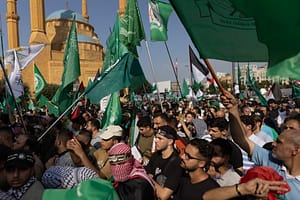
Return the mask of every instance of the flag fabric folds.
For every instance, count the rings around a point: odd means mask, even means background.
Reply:
[[[190,65],[192,76],[197,83],[199,83],[206,77],[208,81],[212,84],[214,83],[214,81],[209,71],[206,66],[201,63],[199,59],[198,59],[190,46],[189,47],[189,51]]]
[[[79,78],[80,74],[80,63],[78,45],[77,34],[75,21],[75,17],[74,15],[70,31],[68,37],[63,61],[64,63],[64,70],[62,76],[62,82],[51,101],[56,105],[57,105],[59,109],[59,113],[63,113],[73,102],[73,82]]]
[[[240,89],[241,87],[241,80],[242,78],[241,71],[239,63],[238,62],[237,71],[237,75],[238,85]]]
[[[182,88],[182,96],[185,97],[189,95],[190,91],[189,87],[186,80],[184,78]]]
[[[237,10],[239,10],[247,16],[255,19],[256,31],[260,41],[268,46],[269,63],[267,75],[272,76],[288,77],[294,79],[298,79],[300,72],[299,63],[300,65],[300,39],[299,35],[300,29],[299,23],[300,17],[300,1],[296,0],[283,1],[279,0],[268,1],[264,0],[254,0],[250,1],[246,0],[231,0]]]
[[[274,82],[271,87],[269,91],[268,90],[266,99],[268,100],[270,99],[274,99],[278,102],[280,101],[282,97],[282,93],[280,89],[280,86],[278,82]]]
[[[203,58],[211,58],[235,62],[242,61],[246,62],[251,61],[268,61],[268,53],[266,45],[259,41],[257,37],[255,23],[254,19],[246,16],[242,13],[235,9],[234,5],[228,0],[205,1],[185,0],[169,0],[188,33],[195,46]],[[265,11],[259,11],[263,13]]]
[[[115,92],[111,95],[107,106],[105,110],[103,119],[102,120],[102,129],[104,129],[108,127],[110,125],[121,125],[122,121],[122,107],[121,107],[119,91]]]
[[[8,79],[9,79],[9,83],[12,89],[15,98],[17,98],[23,95],[24,95],[24,91],[22,79],[22,70],[26,68],[35,58],[43,49],[45,46],[44,44],[41,44],[37,45],[33,45],[22,47],[18,50],[14,49],[6,51],[5,53],[5,57],[4,61],[5,65],[10,65],[10,73]]]
[[[34,64],[34,78],[35,94],[37,100],[40,95],[40,94],[43,89],[47,84],[44,78],[38,68],[36,64]]]
[[[259,99],[261,103],[261,105],[267,106],[268,104],[267,105],[267,100],[265,98],[260,92],[256,85],[256,81],[254,77],[253,73],[250,69],[249,64],[247,67],[247,71],[246,84],[247,86],[253,89]]]
[[[105,53],[104,62],[102,68],[102,72],[103,72],[110,66],[114,63],[123,55],[128,52],[128,50],[126,46],[120,41],[120,18],[119,14],[117,14],[114,25],[113,30],[109,36],[106,42],[106,46],[107,46]]]
[[[193,42],[203,57],[225,60],[235,62],[268,61],[268,65],[267,76],[273,76],[288,77],[293,79],[297,79],[300,72],[299,63],[300,65],[300,39],[299,35],[300,29],[299,23],[300,17],[300,1],[296,0],[285,1],[277,0],[272,1],[262,0],[230,0],[200,1],[188,0],[184,1],[178,0],[170,0],[176,12],[191,38]]]
[[[170,15],[173,10],[172,6],[168,3],[157,0],[148,0],[149,10],[150,31],[150,37],[151,41],[166,41],[168,40],[167,29],[168,20]]]
[[[130,51],[136,55],[137,57],[137,53],[136,46],[139,45],[141,40],[145,39],[145,35],[144,28],[142,23],[140,14],[137,2],[137,0],[128,0],[124,16],[120,19],[120,40],[128,49]]]
[[[134,90],[140,87],[145,83],[146,79],[143,71],[137,58],[130,53],[127,53],[118,60],[97,78],[90,86],[86,88],[86,94],[89,99],[91,103],[98,103],[104,97],[115,92],[124,88],[129,87],[129,89]]]

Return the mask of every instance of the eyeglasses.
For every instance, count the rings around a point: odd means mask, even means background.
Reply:
[[[127,154],[122,154],[110,155],[108,158],[111,165],[116,165],[121,164],[128,160],[128,159],[132,157],[131,153],[125,153]]]
[[[203,161],[203,159],[197,158],[192,156],[188,153],[185,151],[184,152],[185,159],[189,160],[191,159],[200,160],[198,161]]]

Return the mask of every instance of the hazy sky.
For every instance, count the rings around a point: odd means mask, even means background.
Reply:
[[[144,70],[146,76],[149,82],[170,80],[175,81],[175,76],[172,69],[165,45],[163,42],[150,42],[149,30],[148,9],[147,0],[138,0],[146,35],[154,68],[155,79],[153,76],[152,70],[147,52],[146,43],[143,41],[138,49],[141,64]],[[179,82],[181,83],[184,78],[190,78],[188,47],[190,44],[195,49],[186,31],[180,21],[175,12],[173,12],[170,17],[168,27],[168,33],[169,39],[167,43],[173,62],[177,59],[179,72]],[[103,46],[106,47],[105,42],[109,35],[110,30],[113,26],[118,7],[119,0],[87,0],[88,7],[89,23],[94,26],[96,32]],[[23,46],[28,44],[30,32],[29,0],[17,0],[17,10],[20,17],[19,25],[20,39],[20,44]],[[45,0],[45,15],[46,17],[56,10],[66,9],[67,5],[66,0]],[[0,5],[1,18],[3,31],[3,40],[4,50],[7,50],[7,37],[5,16],[6,12],[6,0],[1,0]],[[216,72],[227,72],[231,73],[231,63],[227,62],[211,60],[211,62]],[[81,13],[81,0],[69,0],[68,3],[69,9]]]

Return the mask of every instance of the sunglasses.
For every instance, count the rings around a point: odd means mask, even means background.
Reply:
[[[192,156],[188,153],[185,151],[184,152],[185,159],[189,160],[194,159],[199,161],[203,161],[203,159],[197,158]]]

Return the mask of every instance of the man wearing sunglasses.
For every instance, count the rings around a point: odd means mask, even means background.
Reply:
[[[156,193],[157,198],[163,200],[172,199],[172,196],[178,187],[180,179],[183,173],[183,169],[180,166],[181,159],[180,158],[177,151],[174,148],[174,143],[177,138],[177,133],[172,127],[168,126],[160,126],[157,130],[155,137],[155,146],[157,151],[152,155],[148,164],[145,168],[148,174],[153,178],[153,182],[155,187]]]
[[[183,155],[181,155],[181,165],[188,173],[189,177],[182,177],[180,181],[179,187],[175,196],[176,200],[186,199],[191,200],[195,200],[202,199],[203,194],[207,191],[215,188],[219,187],[218,183],[214,180],[207,174],[207,170],[210,164],[212,156],[214,151],[212,145],[207,141],[203,139],[194,138],[196,139],[191,140],[189,144],[186,147]]]

